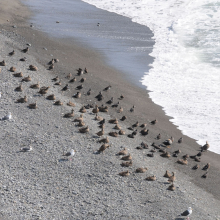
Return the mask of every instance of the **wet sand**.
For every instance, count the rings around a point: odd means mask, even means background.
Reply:
[[[26,8],[18,3],[15,10],[9,3],[4,8],[4,16],[0,18],[1,24],[1,40],[2,44],[0,58],[5,59],[7,63],[6,67],[1,67],[2,84],[0,88],[3,94],[1,100],[2,107],[1,117],[10,110],[15,117],[14,122],[1,122],[2,156],[2,173],[5,177],[2,181],[1,190],[5,204],[1,211],[2,217],[8,218],[17,215],[19,219],[39,218],[44,219],[52,218],[59,219],[73,218],[80,219],[86,218],[91,219],[128,219],[175,219],[179,213],[191,206],[194,210],[191,219],[219,219],[219,197],[219,155],[209,152],[204,153],[201,159],[200,168],[195,171],[191,168],[197,163],[191,158],[187,166],[180,165],[175,162],[185,154],[194,155],[198,153],[200,148],[193,139],[183,136],[164,113],[160,106],[155,105],[149,98],[146,90],[138,87],[125,79],[123,74],[115,69],[110,67],[103,61],[102,56],[90,48],[84,48],[76,42],[50,38],[46,35],[31,28],[27,20],[30,15]],[[119,123],[128,134],[132,132],[128,128],[137,121],[141,124],[146,122],[149,133],[145,138],[139,134],[132,140],[125,135],[115,138],[110,137],[111,147],[103,154],[94,154],[101,145],[97,143],[98,137],[94,134],[100,130],[90,109],[85,115],[85,121],[91,130],[88,135],[79,134],[78,129],[71,120],[62,119],[62,114],[72,110],[66,106],[53,106],[51,102],[40,96],[36,96],[37,92],[29,89],[30,82],[24,85],[25,91],[20,94],[12,90],[21,83],[8,70],[11,66],[15,66],[26,75],[30,74],[35,84],[39,81],[42,86],[51,86],[50,94],[53,93],[66,103],[70,99],[76,104],[75,113],[79,117],[79,108],[83,105],[90,103],[100,106],[113,97],[116,104],[121,93],[125,96],[117,109],[109,107],[109,114],[100,114],[108,119],[115,117],[120,118],[126,114],[127,120]],[[146,156],[152,148],[148,150],[137,150],[136,147],[143,141],[150,145],[154,142],[158,145],[171,136],[175,138],[174,144],[166,150],[171,153],[179,148],[182,152],[178,158],[172,157],[168,159],[160,157],[160,153],[156,151],[154,159]],[[118,173],[126,169],[121,167],[119,157],[115,156],[122,146],[127,146],[133,158],[133,165],[129,170],[133,173],[128,177],[119,177]],[[167,191],[166,179],[162,177],[166,170],[175,171],[177,179],[175,184],[177,188],[174,192]],[[18,98],[26,94],[33,103],[36,99],[40,108],[33,111],[27,108],[27,104],[20,104],[14,103]],[[87,77],[81,93],[86,93],[91,88],[91,96],[82,95],[81,99],[72,99],[72,95],[76,93],[75,87],[81,84],[77,82],[83,77]],[[63,151],[67,151],[76,147],[77,152],[71,163],[61,160]],[[70,85],[70,91],[64,92],[59,91],[69,81],[65,77],[72,72],[72,77],[76,77],[78,81]],[[33,151],[20,156],[16,152],[24,145],[29,145],[33,141]],[[102,92],[104,96],[103,101],[98,102],[94,97],[109,84],[113,87],[107,92]],[[61,61],[56,64],[53,71],[48,71],[48,62],[53,58],[57,58]],[[207,179],[200,178],[205,173],[201,169],[208,161],[211,165]],[[62,86],[57,88],[50,80],[57,75],[62,79]],[[89,73],[81,76],[75,76],[79,67],[83,68],[87,67]],[[135,174],[135,168],[148,166],[148,171],[144,174]],[[150,183],[143,179],[147,176],[155,174],[158,180]],[[37,65],[40,71],[34,72],[27,69],[30,64]],[[27,43],[31,44],[30,50],[27,55],[19,51],[26,47]],[[106,123],[105,133],[112,131],[113,125]],[[24,55],[29,59],[24,64],[18,60]],[[7,57],[8,53],[15,48],[16,54],[12,57]],[[159,122],[155,125],[149,124],[155,117]],[[124,109],[123,113],[116,113],[121,105]],[[182,144],[176,143],[181,136],[184,140]],[[16,16],[12,16],[14,11],[23,11]],[[132,114],[129,110],[135,104],[135,110]],[[159,133],[162,135],[160,140],[155,139]],[[35,193],[40,193],[39,200],[35,197]],[[11,207],[16,207],[13,212]],[[35,212],[38,217],[33,217]],[[70,212],[70,206],[74,208]],[[51,201],[50,196],[54,197]],[[62,186],[62,190],[58,188]]]

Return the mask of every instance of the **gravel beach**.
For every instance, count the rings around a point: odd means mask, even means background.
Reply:
[[[68,40],[53,39],[29,26],[28,19],[31,14],[19,1],[10,0],[5,2],[0,10],[0,62],[5,60],[6,66],[0,66],[0,85],[1,99],[0,119],[11,112],[13,119],[0,121],[0,147],[1,151],[0,170],[0,219],[135,219],[180,220],[185,218],[177,216],[192,206],[193,211],[189,219],[214,220],[220,219],[219,155],[209,152],[204,152],[200,158],[201,162],[189,157],[187,165],[182,165],[176,162],[186,154],[193,156],[199,153],[200,147],[195,140],[183,135],[170,121],[161,108],[153,103],[149,98],[146,90],[138,87],[125,80],[122,73],[106,65],[99,53],[76,43],[69,44]],[[79,109],[87,105],[108,106],[108,113],[101,112],[97,114],[105,119],[104,134],[101,138],[96,133],[101,130],[93,112],[93,108],[86,109],[84,114]],[[122,156],[116,154],[126,147],[132,158],[132,166],[122,168]],[[118,125],[126,133],[117,137],[110,136],[108,132],[118,132],[108,120],[118,118]],[[163,176],[167,170],[174,173],[176,178],[174,182],[175,190],[171,191],[167,189],[171,184]],[[81,115],[90,132],[80,134],[78,123],[73,121]],[[102,145],[98,140],[109,137],[109,146],[103,152],[98,151]],[[40,94],[38,89],[29,88],[38,82],[41,87],[49,87],[47,94]],[[142,123],[147,123],[146,128],[150,132],[145,136],[140,134]],[[160,153],[157,147],[172,136],[174,140],[170,146],[160,145]],[[205,179],[201,177],[207,172],[201,169],[208,163],[212,164]],[[50,70],[48,63],[52,58],[60,60],[54,63],[54,69]],[[63,156],[72,149],[76,150],[75,155],[71,157]],[[87,68],[88,72],[81,75],[77,74],[79,68]],[[27,95],[27,102],[18,104],[17,100]],[[64,117],[66,113],[70,113],[74,108],[74,117],[68,118]],[[136,168],[148,168],[145,173],[137,173]],[[146,177],[156,175],[156,181],[147,181]],[[161,156],[163,150],[171,155],[168,159]],[[119,173],[128,170],[130,175],[121,177]],[[127,136],[137,129],[137,133],[132,139]],[[30,109],[29,104],[37,103],[37,109]],[[101,92],[104,98],[99,102],[96,97]],[[81,98],[72,98],[77,92],[81,92]],[[111,97],[115,97],[112,104],[105,104]],[[31,81],[26,82],[21,80],[30,75]],[[22,72],[23,77],[16,77],[12,74]],[[148,147],[141,149],[141,142],[147,143]],[[37,71],[30,70],[30,65],[37,66]],[[181,150],[177,157],[173,157],[173,152]],[[49,100],[48,95],[55,95],[55,100]],[[63,105],[55,105],[54,101],[62,101]],[[74,102],[75,106],[67,106],[68,101]],[[70,85],[68,90],[62,91],[66,84]],[[155,149],[154,157],[147,156]],[[10,67],[16,67],[15,73],[10,71]],[[22,91],[14,91],[22,84]],[[178,143],[179,137],[183,137],[183,143]],[[102,91],[111,84],[110,90]],[[156,119],[158,121],[155,125],[150,122]],[[21,51],[29,46],[27,53]],[[83,84],[82,90],[75,88]],[[120,120],[123,116],[128,118],[124,121]],[[59,76],[59,81],[51,80]],[[32,150],[22,149],[32,146]],[[119,102],[117,107],[110,106]],[[134,112],[129,110],[135,105]],[[80,82],[81,78],[86,78],[84,82]],[[192,169],[198,163],[198,169]],[[68,82],[75,77],[75,82]],[[86,94],[91,88],[91,95]],[[8,54],[14,50],[13,56]],[[60,81],[62,85],[54,85]],[[124,110],[119,113],[120,106]],[[20,61],[24,56],[26,61]],[[140,123],[137,127],[133,124]],[[124,98],[120,99],[122,93]],[[157,139],[159,133],[161,137]]]

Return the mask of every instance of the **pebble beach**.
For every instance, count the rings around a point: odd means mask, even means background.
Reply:
[[[190,207],[194,210],[189,219],[200,219],[209,220],[220,219],[219,165],[219,155],[209,152],[203,152],[199,162],[190,157],[199,153],[201,147],[192,139],[185,136],[169,121],[169,117],[165,115],[161,107],[154,104],[147,96],[147,91],[124,80],[123,74],[107,65],[96,51],[83,47],[76,42],[70,45],[67,41],[50,38],[45,34],[33,29],[28,21],[32,13],[18,1],[11,0],[3,4],[0,16],[0,62],[5,61],[5,66],[0,66],[0,85],[1,99],[0,119],[11,112],[12,119],[0,121],[1,176],[0,183],[0,219],[110,219],[138,219],[177,220],[186,219],[178,215]],[[96,107],[108,106],[108,112],[98,112],[98,116],[105,118],[104,133],[100,138],[97,134],[101,129],[92,110]],[[125,167],[121,166],[123,156],[117,153],[125,148],[132,157],[132,166]],[[166,170],[175,174],[174,191],[168,190],[170,184],[164,176]],[[119,132],[109,120],[118,118],[118,125],[126,134],[115,137],[108,134],[111,132]],[[83,121],[90,131],[81,134],[79,124],[73,121],[83,114]],[[109,146],[103,152],[99,150],[103,143],[99,143],[100,139],[109,138]],[[40,89],[34,89],[29,86],[39,84],[40,88],[49,87],[46,94],[39,94]],[[187,166],[177,163],[187,153],[189,157]],[[149,132],[146,136],[140,134],[141,126],[144,122]],[[205,179],[201,177],[207,172],[201,169],[208,163],[212,164]],[[168,146],[162,143],[174,136],[174,142]],[[72,149],[76,151],[72,157],[63,156]],[[135,172],[137,168],[147,168],[146,172],[142,173]],[[48,63],[53,59],[58,59],[53,68]],[[66,119],[65,114],[70,113],[73,109],[74,116]],[[155,175],[156,181],[149,181],[145,178]],[[79,67],[83,70],[87,67],[87,73],[79,74]],[[22,104],[17,101],[25,96],[27,100]],[[81,99],[73,97],[77,92],[81,92]],[[128,176],[118,175],[124,171],[130,171]],[[162,158],[162,150],[171,156]],[[177,157],[173,157],[173,152],[181,150]],[[18,72],[22,72],[23,77],[14,77]],[[129,135],[137,130],[137,134],[130,139]],[[100,101],[95,97],[101,93],[103,97]],[[37,67],[36,71],[30,70],[30,65]],[[31,81],[26,82],[22,79],[29,76]],[[37,105],[36,109],[29,108],[32,103]],[[113,97],[113,104],[105,103]],[[54,100],[49,100],[48,95],[54,95]],[[84,113],[80,111],[83,106],[87,106]],[[182,143],[177,143],[180,137],[184,137]],[[21,85],[23,91],[15,91]],[[53,104],[59,100],[63,105]],[[141,149],[141,143],[145,143],[146,147]],[[32,150],[21,150],[31,146]],[[157,118],[157,124],[150,123]],[[68,83],[68,91],[63,89]],[[79,85],[83,85],[83,89],[77,89]],[[152,147],[153,143],[161,149]],[[70,82],[75,76],[76,82]],[[71,101],[75,106],[67,105]],[[86,94],[91,88],[91,95]],[[126,120],[119,120],[126,115]],[[58,81],[62,85],[54,85]],[[22,51],[28,47],[28,52]],[[153,152],[154,157],[148,157]],[[111,107],[114,103],[118,107]],[[111,88],[105,90],[110,84]],[[14,55],[10,54],[14,49]],[[137,122],[138,126],[132,126]],[[197,169],[191,169],[197,165]],[[11,67],[15,68],[13,73]],[[24,61],[20,60],[25,57]]]

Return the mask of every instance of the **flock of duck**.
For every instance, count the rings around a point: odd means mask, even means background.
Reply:
[[[101,145],[97,152],[102,153],[111,146],[108,136],[104,137],[105,131],[106,119],[99,115],[99,112],[104,112],[108,114],[109,108],[116,109],[116,112],[121,113],[124,111],[122,106],[120,106],[120,101],[124,99],[124,95],[120,95],[117,99],[117,103],[114,103],[114,97],[107,101],[105,105],[100,106],[91,104],[83,105],[79,110],[82,114],[73,120],[79,128],[79,133],[88,133],[90,130],[86,124],[83,116],[87,111],[88,109],[92,109],[92,112],[101,130],[95,134],[102,139],[98,141]],[[146,156],[150,157],[154,157],[155,153],[159,152],[161,157],[167,158],[174,157],[179,157],[181,151],[180,149],[173,152],[168,152],[168,150],[174,142],[174,138],[172,137],[158,145],[153,142],[150,147],[147,143],[143,142],[136,148],[137,150],[150,149]],[[91,88],[85,93],[80,92],[84,87],[85,77],[83,77],[78,81],[76,77],[88,74],[88,70],[79,68],[75,77],[72,78],[72,74],[68,74],[66,77],[69,82],[60,90],[63,92],[69,90],[69,83],[80,82],[76,87],[77,92],[72,97],[78,99],[83,96],[81,95],[91,96]],[[148,135],[149,131],[147,128],[147,123],[139,123],[138,121],[126,129],[131,132],[126,136],[132,139],[137,137],[139,135],[144,136]],[[54,101],[54,105],[60,106],[64,104],[61,100],[57,100],[54,94],[47,95],[47,94],[51,86],[40,86],[39,82],[36,83],[29,86],[31,87],[29,88],[38,90],[38,94],[43,95],[46,99]],[[108,120],[109,123],[114,125],[113,130],[108,133],[109,136],[116,138],[127,133],[120,125],[120,121],[122,122],[126,120],[128,116],[124,115],[119,120],[115,118]],[[207,141],[199,153],[195,155],[191,155],[186,154],[179,158],[176,162],[182,165],[187,165],[189,157],[197,162],[201,161],[202,153],[208,150],[209,146]],[[116,154],[123,160],[120,165],[123,167],[131,167],[133,164],[132,157],[127,148],[125,148]],[[21,78],[21,83],[14,91],[23,92],[23,83],[32,81],[31,76],[24,77],[22,72],[16,73],[16,67],[11,66],[9,71],[12,72],[14,77]],[[167,170],[163,176],[168,179],[169,184],[168,190],[175,190],[174,182],[176,177],[174,172],[170,173]],[[94,98],[101,102],[105,97],[103,95],[111,89],[111,84],[99,92]],[[71,111],[63,115],[64,118],[72,118],[75,116],[74,111],[75,104],[70,101],[66,104],[72,108]],[[48,64],[49,65],[48,70],[53,70],[55,65],[60,60],[56,59],[52,59]],[[201,169],[206,172],[201,176],[206,179],[210,166],[210,162]],[[52,81],[56,86],[62,86],[61,81],[58,76],[52,79]],[[24,97],[17,99],[16,103],[27,103],[29,98],[25,95]],[[75,155],[75,150],[70,151],[62,155],[71,158]],[[144,173],[149,169],[140,167],[135,170],[136,173]],[[130,175],[131,171],[128,170],[121,172],[118,175],[125,177]],[[28,104],[29,109],[38,109],[37,102]],[[147,181],[156,181],[156,175],[146,177]],[[38,71],[37,67],[33,65],[29,65],[29,70],[34,71]],[[32,147],[27,148],[22,148],[21,151],[24,152],[31,151]],[[149,123],[155,126],[158,122],[157,118]],[[0,62],[0,66],[7,66],[5,60]],[[29,50],[28,47],[20,51],[26,54]],[[2,120],[10,120],[12,116],[10,112],[10,117],[3,117]],[[199,169],[199,164],[197,164],[191,168],[195,170]],[[162,139],[161,134],[159,134],[154,138],[158,140]],[[133,106],[127,111],[134,112],[135,110],[135,106]],[[183,141],[182,136],[177,142],[180,145]],[[15,52],[14,50],[8,54],[12,57],[15,53]],[[24,57],[19,60],[24,62],[28,59]]]

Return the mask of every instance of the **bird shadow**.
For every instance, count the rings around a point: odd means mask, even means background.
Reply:
[[[59,162],[64,162],[69,160],[67,159],[62,159],[64,158],[60,159],[59,158]]]
[[[176,218],[174,219],[176,220],[185,220],[185,218],[178,217]]]

